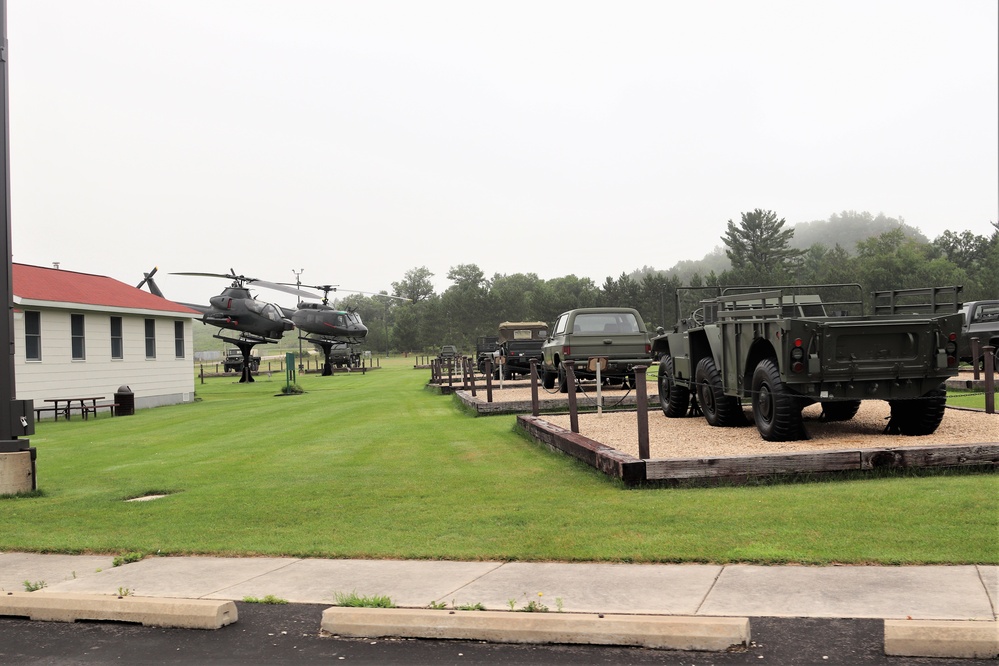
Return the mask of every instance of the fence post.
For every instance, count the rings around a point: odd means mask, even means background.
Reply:
[[[476,371],[475,367],[471,363],[470,358],[468,362],[469,367],[470,387],[471,396],[476,398],[476,388],[475,377]]]
[[[449,389],[453,389],[453,378],[454,362],[448,362],[447,365],[448,385]]]
[[[980,341],[978,337],[970,337],[971,354],[973,369],[973,380],[979,380],[980,378],[978,362],[979,354],[979,347]]]
[[[995,414],[995,347],[986,345],[983,349],[985,362],[984,375],[985,373],[985,408],[987,414]]]
[[[485,362],[486,387],[487,397],[487,403],[492,403],[493,399],[492,392],[492,358],[487,358]]]
[[[637,417],[638,435],[638,450],[640,459],[645,460],[650,457],[649,444],[648,411],[647,386],[646,373],[648,367],[640,365],[635,367],[635,382]]]
[[[567,395],[570,419],[570,430],[574,433],[579,433],[578,415],[574,369],[574,361],[563,361],[563,367],[565,368],[566,382],[568,389]]]
[[[531,393],[532,416],[537,417],[539,416],[539,398],[538,383],[537,358],[530,358]]]

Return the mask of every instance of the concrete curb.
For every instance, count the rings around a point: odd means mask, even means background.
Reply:
[[[238,617],[236,605],[231,601],[120,596],[78,593],[8,592],[0,596],[0,616],[28,617],[32,620],[72,622],[79,620],[113,621],[137,623],[147,626],[199,629],[216,629],[237,621]]]
[[[887,656],[901,656],[955,658],[977,658],[992,659],[999,656],[999,621],[954,621],[932,620],[884,620],[884,651]]]
[[[553,613],[534,613],[503,611],[455,611],[416,609],[389,609],[332,607],[323,612],[321,629],[328,634],[353,637],[392,637],[473,640],[509,643],[539,643],[613,645],[682,650],[723,651],[734,645],[748,645],[750,640],[749,618]]]

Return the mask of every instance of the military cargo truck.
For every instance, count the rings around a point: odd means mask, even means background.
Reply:
[[[495,368],[495,354],[499,345],[499,336],[481,336],[477,338],[476,347],[476,366],[479,373],[484,374],[486,370],[486,361],[491,359]]]
[[[542,347],[548,335],[548,326],[546,322],[537,321],[519,322],[506,321],[499,324],[498,330],[499,334],[497,350],[504,363],[500,366],[505,379],[512,379],[519,375],[528,375],[530,371],[530,360],[534,359],[540,364],[543,358]]]
[[[962,326],[958,341],[958,356],[960,361],[970,364],[977,363],[980,369],[984,369],[984,346],[991,346],[995,349],[999,349],[999,299],[984,300],[961,303],[959,299],[962,289],[960,285],[939,287],[875,291],[875,314],[890,314],[896,312],[905,312],[925,314],[937,314],[958,312],[962,314]],[[973,353],[971,342],[972,337],[978,338],[979,344],[977,354]]]
[[[560,392],[567,393],[569,389],[566,374],[562,365],[563,361],[575,361],[575,377],[582,379],[594,378],[596,373],[589,366],[589,358],[606,358],[606,367],[601,370],[601,378],[613,384],[629,384],[634,367],[638,365],[650,366],[652,361],[650,339],[643,320],[636,309],[606,307],[601,308],[581,308],[562,313],[557,319],[542,347],[542,382],[546,389],[554,388],[557,379]]]
[[[891,414],[887,430],[913,436],[933,433],[942,420],[946,395],[944,381],[957,373],[957,340],[961,327],[960,314],[863,314],[863,293],[859,284],[714,289],[717,295],[697,301],[691,314],[679,321],[673,332],[655,337],[652,345],[660,357],[659,376],[660,399],[664,415],[672,418],[702,413],[711,426],[734,426],[746,424],[743,405],[751,405],[753,419],[764,440],[785,441],[807,438],[800,413],[803,407],[817,402],[822,403],[824,420],[848,420],[855,415],[863,399],[880,399],[889,402]],[[681,288],[677,293],[677,312],[686,312],[681,300],[699,292],[693,288]],[[821,298],[820,291],[834,296]]]

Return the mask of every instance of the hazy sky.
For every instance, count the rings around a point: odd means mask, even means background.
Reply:
[[[664,270],[683,259],[699,259],[719,244],[726,222],[753,208],[773,209],[793,225],[851,209],[902,218],[932,239],[947,229],[987,234],[999,214],[999,4],[994,0],[940,0],[532,2],[284,0],[8,0],[13,257],[18,262],[103,274],[131,283],[158,264],[160,286],[175,300],[204,302],[226,285],[220,280],[165,275],[171,271],[236,272],[272,281],[294,281],[293,269],[306,269],[301,280],[369,291],[387,290],[411,268],[427,265],[440,293],[450,266],[474,262],[488,276],[532,271],[545,279],[571,274],[602,280],[647,265]],[[295,297],[263,291],[257,295],[291,306]]]

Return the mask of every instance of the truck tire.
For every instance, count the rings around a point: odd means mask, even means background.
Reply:
[[[783,383],[775,359],[768,358],[761,361],[755,369],[752,380],[752,389],[753,395],[752,406],[755,423],[763,439],[770,441],[793,441],[807,438],[803,426],[801,413],[802,403],[787,390]]]
[[[745,424],[745,418],[737,398],[725,395],[721,377],[711,357],[706,357],[701,359],[696,368],[695,373],[696,394],[699,405],[709,425],[720,427],[733,427]]]
[[[845,401],[832,401],[822,402],[822,410],[821,420],[829,422],[834,421],[846,421],[852,419],[858,411],[861,405],[861,400],[849,400]]]
[[[542,386],[546,389],[550,390],[554,388],[557,376],[554,372],[547,370],[542,369]]]
[[[885,434],[901,434],[909,436],[931,435],[938,427],[944,415],[946,400],[946,384],[941,384],[938,388],[931,391],[919,398],[903,400],[890,400],[891,416],[888,424],[885,429]]]
[[[690,397],[688,388],[677,386],[674,380],[674,366],[672,358],[668,354],[660,361],[658,375],[658,385],[661,408],[665,416],[671,418],[678,418],[686,416]]]

